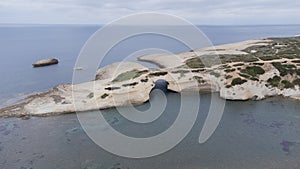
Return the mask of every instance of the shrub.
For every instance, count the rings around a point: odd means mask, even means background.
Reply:
[[[260,68],[262,67],[256,66],[247,66],[249,67],[245,67],[247,68],[240,71],[243,73],[245,73],[254,77],[258,75],[260,75],[265,73],[264,69]]]
[[[298,75],[298,70],[295,70],[296,66],[294,65],[284,65],[279,62],[272,62],[272,65],[279,71],[281,76],[284,76],[288,74],[292,74],[296,72]],[[299,73],[300,75],[300,72]]]
[[[293,60],[295,61],[291,61],[294,63],[300,63],[300,60]]]
[[[254,65],[263,66],[265,64],[263,63],[253,63]]]
[[[294,84],[286,80],[284,80],[281,82],[284,86],[284,88],[294,88]]]
[[[153,72],[155,73],[150,73],[149,76],[163,76],[169,73],[167,72]]]
[[[234,69],[226,69],[224,70],[226,73],[233,72],[237,69],[232,68]]]
[[[231,84],[232,86],[239,85],[243,84],[243,83],[247,82],[247,80],[239,78],[236,78],[232,80]]]
[[[295,79],[293,82],[294,85],[296,85],[300,86],[300,79]]]
[[[228,79],[232,78],[233,76],[230,75],[226,75],[225,78]]]
[[[105,90],[109,90],[110,91],[120,89],[120,87],[106,87]]]
[[[100,97],[103,99],[109,96],[107,93],[105,93]]]
[[[198,83],[201,84],[206,82],[206,81],[202,79],[204,78],[197,76],[193,76],[194,79],[197,80]]]
[[[280,57],[274,56],[263,56],[259,58],[264,61],[268,61],[278,59],[280,59]]]
[[[138,84],[138,82],[134,82],[132,83],[124,84],[122,85],[123,87],[134,86]]]
[[[245,64],[241,63],[237,63],[237,64],[232,65],[234,66],[243,66]]]
[[[274,87],[278,87],[281,80],[281,77],[277,76],[272,77],[274,78],[269,78],[267,81],[270,85]]]

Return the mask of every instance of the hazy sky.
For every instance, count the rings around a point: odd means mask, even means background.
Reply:
[[[300,0],[0,0],[0,23],[43,23],[50,24],[54,23],[59,24],[104,24],[120,17],[139,12],[160,12],[174,15],[185,18],[195,24],[210,25],[226,25],[273,24],[300,24]]]

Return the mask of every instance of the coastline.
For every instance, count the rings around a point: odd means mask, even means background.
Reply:
[[[151,70],[139,64],[130,62],[112,64],[101,69],[97,72],[97,76],[94,81],[73,85],[65,84],[59,85],[48,91],[28,96],[23,102],[2,108],[0,108],[0,117],[46,116],[109,108],[131,105],[140,105],[148,101],[150,93],[154,86],[157,80],[165,80],[168,84],[168,89],[177,92],[219,92],[221,98],[229,100],[260,100],[268,97],[277,96],[282,96],[300,100],[300,90],[299,86],[300,66],[300,38],[296,36],[287,38],[272,38],[246,41],[238,43],[222,45],[209,48],[200,49],[196,49],[192,51],[178,54],[158,54],[142,56],[137,60],[150,62],[158,65],[161,69],[155,70]]]

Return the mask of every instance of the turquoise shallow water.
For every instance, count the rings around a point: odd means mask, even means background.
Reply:
[[[201,95],[201,105],[197,121],[189,135],[177,146],[171,150],[158,156],[144,159],[131,159],[119,157],[107,152],[96,145],[86,134],[81,127],[75,114],[43,118],[32,118],[28,120],[22,120],[15,118],[0,118],[0,168],[8,169],[15,168],[111,168],[133,169],[146,168],[181,169],[204,168],[300,168],[300,106],[299,101],[277,97],[259,101],[233,102],[228,100],[221,122],[213,136],[204,144],[199,144],[198,139],[210,102],[210,95]],[[22,98],[26,94],[46,90],[58,84],[65,83],[71,83],[73,67],[77,56],[82,46],[89,36],[97,30],[100,26],[68,26],[64,25],[48,26],[34,25],[26,26],[22,25],[16,26],[0,26],[0,46],[1,61],[0,63],[1,77],[0,96],[0,106],[10,103]],[[300,26],[205,26],[201,28],[211,40],[213,44],[221,44],[256,38],[275,36],[288,36],[300,34]],[[177,115],[180,98],[179,94],[173,93],[167,93],[168,105],[162,116],[151,124],[138,125],[123,118],[114,108],[104,112],[107,121],[117,130],[124,133],[141,137],[151,136],[166,130],[173,122]],[[138,37],[134,39],[129,39],[125,46],[119,45],[109,53],[101,66],[120,60],[134,51],[148,47],[161,47],[173,52],[182,52],[188,50],[179,43],[156,37]],[[58,57],[61,61],[58,65],[37,69],[31,68],[31,63],[45,57]],[[140,109],[148,109],[149,103],[136,107]]]

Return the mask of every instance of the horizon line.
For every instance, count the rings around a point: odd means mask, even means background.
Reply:
[[[42,25],[64,25],[69,26],[67,25],[74,26],[103,26],[107,24],[86,23],[52,23],[0,23],[0,25],[33,25]],[[295,23],[297,24],[193,24],[196,26],[300,26],[300,23]]]

